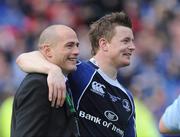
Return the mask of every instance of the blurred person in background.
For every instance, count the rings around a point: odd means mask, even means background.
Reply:
[[[180,135],[180,94],[177,99],[169,106],[167,108],[161,118],[159,122],[159,129],[162,134],[167,134]]]
[[[133,41],[134,41],[134,38],[132,30],[132,26],[130,18],[125,13],[121,12],[114,13],[108,14],[104,16],[92,24],[89,33],[92,48],[93,58],[86,62],[79,62],[77,65],[77,70],[74,72],[69,74],[68,77],[70,85],[74,99],[75,105],[78,111],[79,118],[80,124],[80,132],[82,136],[99,137],[108,137],[112,136],[117,137],[121,136],[130,137],[136,137],[135,118],[135,110],[133,98],[131,94],[127,89],[123,87],[117,79],[117,75],[118,69],[129,65],[131,57],[135,48]],[[27,72],[36,72],[45,73],[54,72],[55,77],[49,76],[49,80],[51,80],[51,84],[52,90],[49,94],[53,104],[56,100],[55,95],[59,94],[61,88],[57,88],[56,84],[59,85],[62,81],[57,80],[63,78],[57,77],[59,72],[52,70],[50,63],[43,63],[46,59],[39,56],[39,52],[35,51],[36,52],[22,54],[17,60],[18,63],[23,70]],[[35,61],[38,63],[33,65],[27,62],[28,59],[31,63]]]
[[[161,137],[160,132],[159,134],[158,130],[155,119],[152,112],[150,110],[143,102],[144,101],[142,101],[136,97],[134,98],[136,110],[136,125],[137,133],[138,137]]]
[[[12,74],[10,66],[8,62],[8,60],[6,54],[4,52],[0,51],[0,67],[1,65],[0,70],[0,90],[1,94],[3,92],[9,91],[13,91],[11,90],[15,87],[13,87]]]
[[[38,73],[31,73],[26,76],[22,82],[16,93],[14,98],[12,118],[11,131],[11,137],[39,136],[46,137],[44,136],[55,137],[55,136],[62,137],[77,137],[79,136],[77,124],[74,118],[75,116],[75,110],[72,103],[72,98],[68,96],[69,98],[68,102],[64,104],[61,108],[52,108],[51,104],[48,100],[48,94],[47,75],[42,74]],[[50,62],[57,65],[57,68],[61,67],[62,71],[63,79],[70,72],[76,70],[76,60],[79,53],[79,48],[78,50],[79,42],[76,33],[71,28],[64,25],[53,25],[48,27],[42,32],[40,36],[38,45],[39,51],[43,57],[47,59]],[[70,91],[67,91],[67,95],[71,94]],[[34,65],[35,65],[35,62],[30,62]],[[65,95],[61,95],[64,97],[65,99]]]
[[[13,100],[14,95],[15,91],[14,90],[10,88],[6,88],[6,89],[1,91],[0,96],[0,102],[1,100],[0,105],[0,137],[10,137],[11,121],[12,112]]]
[[[139,84],[145,85],[145,83],[139,78],[135,77],[134,82],[133,81],[130,85],[130,88],[134,96],[134,99],[136,111],[136,125],[137,133],[138,137],[161,137],[161,136],[158,130],[157,126],[156,119],[153,114],[149,106],[143,102],[143,98],[144,94],[143,91],[144,89],[139,88],[140,86]],[[147,132],[144,132],[145,131]]]
[[[12,108],[13,104],[13,96],[10,96],[6,98],[3,102],[0,107],[0,137],[10,137],[11,121]]]

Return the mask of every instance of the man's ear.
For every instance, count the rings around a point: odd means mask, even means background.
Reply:
[[[99,41],[99,47],[104,51],[108,51],[108,41],[104,38],[100,38]]]
[[[51,58],[52,56],[52,50],[49,45],[43,45],[43,47],[41,47],[41,50],[46,58]]]

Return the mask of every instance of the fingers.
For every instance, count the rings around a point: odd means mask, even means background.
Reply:
[[[66,95],[66,87],[65,86],[60,90],[62,90],[61,95],[60,107],[61,105],[62,107],[65,101]]]
[[[56,100],[56,96],[57,94],[55,89],[52,83],[48,82],[49,92],[49,96],[48,94],[49,98],[50,103],[51,101],[51,106],[54,107]]]
[[[56,104],[56,107],[60,106],[61,108],[63,105],[65,100],[66,94],[66,90],[65,85],[62,85],[62,86],[58,88],[58,92]]]
[[[51,100],[51,105],[53,108],[56,104],[56,107],[63,106],[65,99],[66,91],[65,78],[60,69],[51,69],[53,70],[49,71],[47,79],[49,89],[49,93],[48,97],[50,102]]]
[[[61,91],[60,92],[58,88],[57,99],[56,104],[56,108],[60,107],[58,106],[62,107],[61,104],[60,105],[62,95],[60,94],[62,94]]]
[[[53,91],[53,85],[49,83],[48,82],[49,92],[49,98],[48,96],[50,103],[52,101]]]
[[[53,92],[51,106],[54,107],[55,106],[58,93],[57,88],[53,87]]]
[[[48,83],[49,89],[49,101],[51,101],[51,105],[52,107],[56,106],[57,109],[59,106],[62,107],[64,103],[66,95],[66,88],[65,84],[59,85],[59,86],[51,84],[52,83]]]

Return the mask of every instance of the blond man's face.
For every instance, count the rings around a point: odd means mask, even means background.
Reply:
[[[130,64],[130,59],[135,49],[134,43],[133,42],[134,38],[132,30],[130,28],[122,26],[116,26],[115,29],[115,33],[111,40],[108,44],[108,55],[111,60],[113,65],[118,68],[126,66]]]

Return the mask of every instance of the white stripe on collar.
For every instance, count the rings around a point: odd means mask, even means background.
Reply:
[[[95,65],[99,67],[96,60],[93,58],[92,57],[89,61]]]
[[[117,87],[121,89],[123,92],[127,93],[125,89],[119,82],[116,78],[115,80],[113,79],[112,79],[107,75],[100,69],[97,70],[97,71],[103,78],[103,79],[112,85]]]
[[[97,71],[99,72],[99,73],[103,78],[103,79],[114,86],[118,87],[119,88],[124,92],[127,93],[125,89],[119,82],[116,78],[115,80],[113,79],[112,79],[99,68]],[[97,61],[93,58],[90,59],[90,60],[94,65],[98,66]]]

